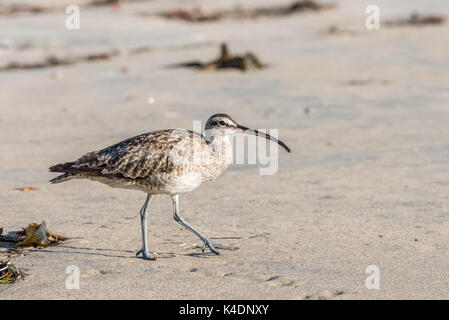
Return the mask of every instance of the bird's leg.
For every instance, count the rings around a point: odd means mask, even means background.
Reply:
[[[149,253],[147,242],[147,226],[146,222],[147,214],[147,208],[151,200],[151,196],[152,195],[148,194],[145,202],[142,207],[140,211],[141,222],[142,238],[142,247],[136,254],[137,257],[140,254],[142,254],[143,258],[147,260],[154,260],[156,259],[154,255]]]
[[[203,235],[195,229],[183,219],[179,212],[179,195],[174,195],[173,197],[172,195],[173,204],[174,216],[174,220],[184,227],[188,228],[189,230],[202,240],[204,244],[203,249],[203,253],[205,249],[205,248],[209,246],[210,251],[218,255],[219,253],[220,252],[216,251],[215,247],[210,239]]]
[[[202,240],[204,244],[203,247],[203,253],[205,249],[205,248],[209,246],[210,251],[218,255],[220,253],[215,249],[226,249],[231,250],[234,248],[229,247],[213,241],[205,236],[195,229],[183,219],[184,218],[180,215],[179,208],[179,196],[177,195],[173,195],[172,198],[173,201],[174,219],[177,222],[181,225],[187,228],[198,237]]]

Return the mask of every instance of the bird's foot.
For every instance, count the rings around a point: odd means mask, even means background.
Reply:
[[[146,260],[156,260],[156,256],[152,253],[149,253],[148,250],[140,249],[136,254],[136,256],[140,256],[138,255],[142,254],[142,258]]]
[[[217,249],[228,250],[235,250],[239,248],[237,247],[233,247],[221,244],[210,239],[206,239],[203,239],[204,244],[202,248],[202,250],[203,254],[207,246],[213,254],[219,255],[219,253],[217,250]]]

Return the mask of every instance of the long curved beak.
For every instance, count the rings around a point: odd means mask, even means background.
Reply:
[[[261,132],[260,132],[257,130],[249,128],[239,125],[237,125],[237,132],[242,133],[244,133],[257,136],[266,138],[267,139],[275,142],[282,147],[288,152],[289,152],[290,154],[291,150],[286,144],[279,140],[273,137],[268,134]]]

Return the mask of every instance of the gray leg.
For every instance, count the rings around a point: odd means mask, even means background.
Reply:
[[[230,250],[235,249],[218,243],[208,238],[192,227],[191,225],[186,222],[180,214],[179,209],[179,195],[174,195],[172,196],[174,215],[174,220],[180,224],[188,229],[203,241],[204,244],[203,249],[203,253],[205,249],[205,248],[209,246],[210,251],[218,255],[220,253],[215,249],[226,249]]]
[[[137,257],[140,254],[142,254],[143,258],[147,260],[154,260],[156,259],[154,255],[150,253],[148,249],[147,238],[147,227],[146,220],[148,212],[147,213],[147,208],[151,200],[151,196],[152,195],[148,194],[145,202],[140,211],[141,222],[142,238],[142,249],[139,250],[136,254]]]

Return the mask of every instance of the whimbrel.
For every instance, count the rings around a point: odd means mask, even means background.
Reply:
[[[135,256],[142,254],[144,259],[155,260],[155,255],[149,251],[147,241],[147,208],[153,196],[159,194],[166,194],[172,196],[174,220],[192,232],[203,241],[203,253],[207,246],[212,253],[219,254],[217,249],[233,249],[214,241],[202,234],[185,221],[179,211],[179,194],[192,191],[202,184],[213,180],[222,174],[232,160],[232,148],[229,138],[236,133],[245,133],[263,137],[277,143],[290,153],[290,150],[284,143],[265,133],[239,125],[229,116],[225,114],[216,114],[207,119],[204,135],[190,130],[170,129],[151,132],[135,136],[98,151],[90,152],[82,156],[76,161],[58,164],[49,168],[50,172],[59,172],[63,174],[51,180],[50,183],[58,183],[72,179],[88,179],[101,182],[112,187],[134,189],[143,191],[148,195],[140,211],[142,238],[142,247]]]

